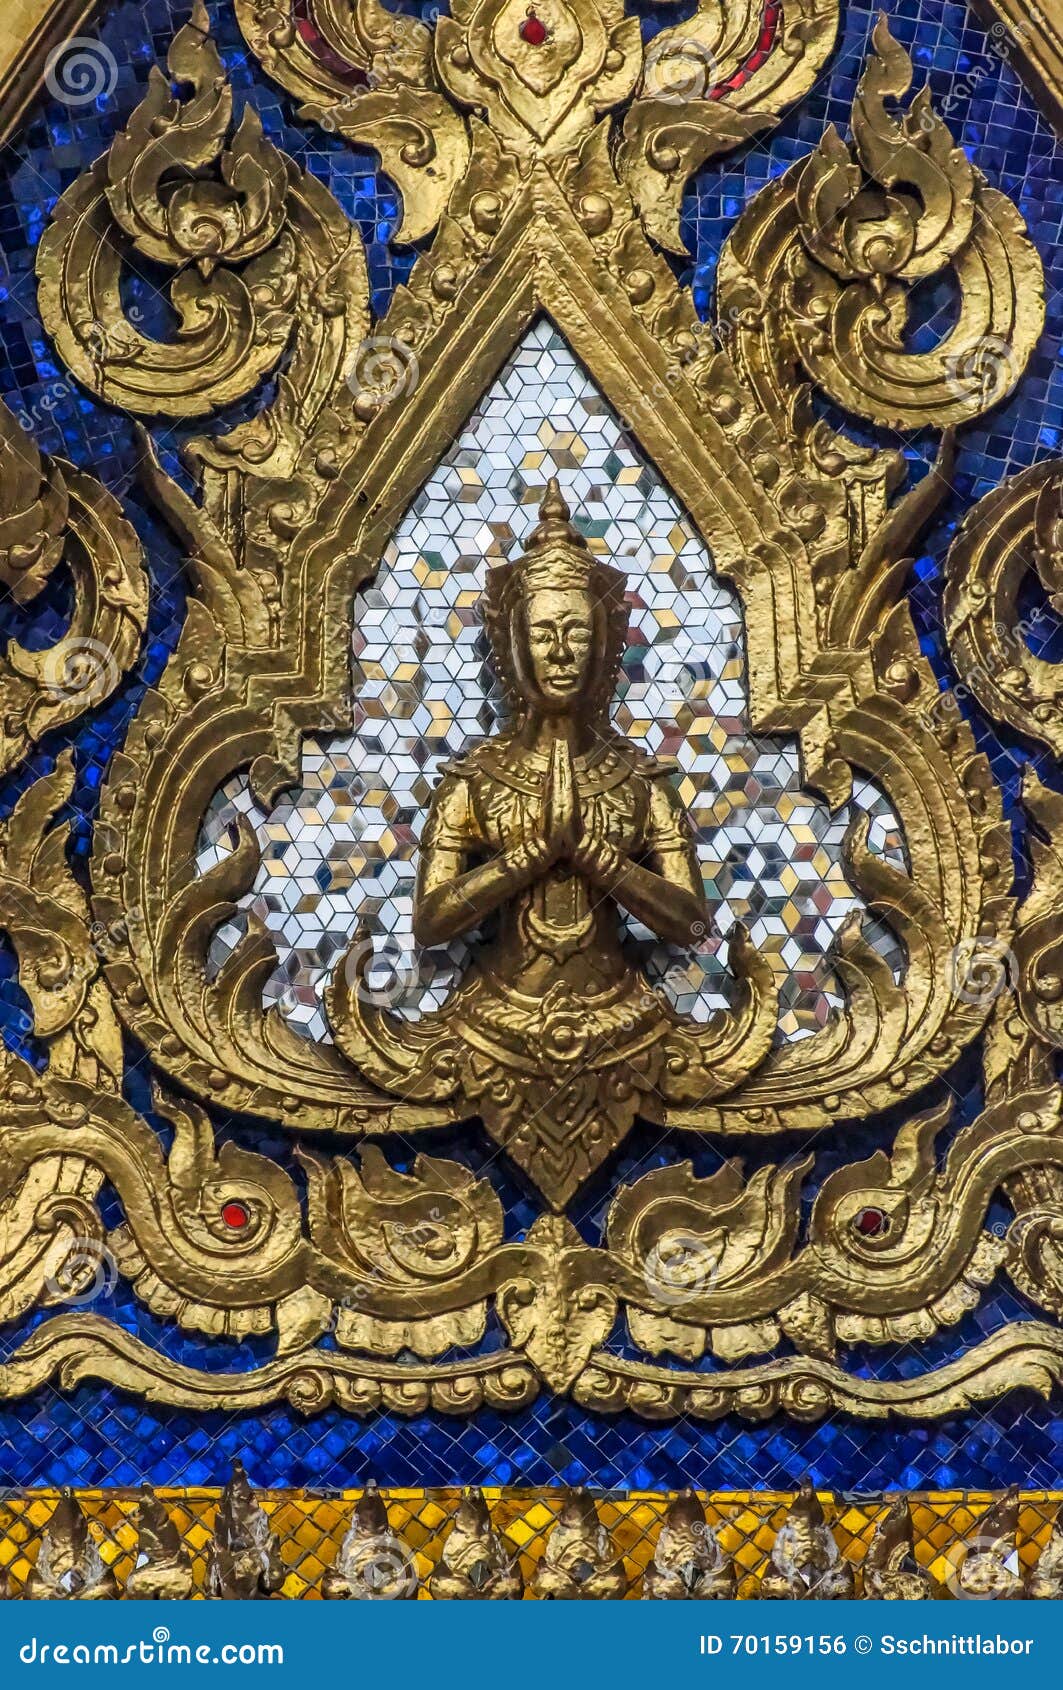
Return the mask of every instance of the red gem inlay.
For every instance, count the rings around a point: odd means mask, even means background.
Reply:
[[[224,1223],[230,1228],[236,1230],[243,1229],[248,1225],[250,1218],[250,1213],[245,1205],[237,1201],[230,1201],[224,1205],[221,1212]]]
[[[853,1221],[856,1230],[864,1237],[869,1238],[881,1237],[889,1230],[889,1218],[884,1211],[878,1208],[868,1207],[858,1212]]]
[[[544,43],[548,34],[547,26],[536,15],[530,11],[519,27],[519,34],[524,41],[533,46],[538,46]]]

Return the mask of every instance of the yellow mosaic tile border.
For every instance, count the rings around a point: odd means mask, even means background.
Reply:
[[[359,1489],[326,1496],[306,1491],[276,1491],[257,1494],[278,1539],[287,1574],[281,1595],[290,1599],[319,1598],[322,1574],[335,1562]],[[702,1493],[707,1519],[737,1566],[740,1597],[756,1598],[763,1568],[794,1495],[790,1492]],[[937,1585],[944,1585],[956,1574],[978,1522],[998,1496],[988,1492],[942,1491],[910,1494],[916,1558]],[[424,1586],[438,1562],[460,1493],[458,1489],[391,1489],[384,1492],[392,1526],[414,1550],[422,1584],[420,1599],[430,1599]],[[631,1598],[638,1598],[669,1496],[661,1493],[633,1492],[599,1497],[599,1516],[624,1556]],[[565,1493],[484,1487],[495,1525],[509,1536],[519,1550],[525,1584],[530,1583]],[[25,1583],[59,1494],[56,1490],[37,1490],[0,1499],[0,1565],[20,1589]],[[85,1489],[76,1492],[107,1564],[122,1587],[133,1566],[136,1548],[137,1491]],[[203,1587],[208,1543],[221,1490],[160,1488],[156,1492],[179,1529],[193,1563],[197,1594]],[[858,1567],[889,1502],[820,1492],[825,1514],[842,1554]],[[1024,1491],[1019,1517],[1018,1550],[1023,1572],[1033,1567],[1049,1535],[1062,1491]]]

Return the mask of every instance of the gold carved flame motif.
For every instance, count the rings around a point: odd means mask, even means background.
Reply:
[[[843,138],[834,131],[746,206],[720,255],[717,325],[703,324],[671,268],[685,183],[708,160],[772,124],[811,87],[835,40],[833,0],[783,0],[769,32],[755,0],[723,0],[645,46],[619,0],[460,0],[433,26],[361,0],[236,0],[247,43],[309,121],[376,150],[403,195],[402,239],[423,242],[408,283],[373,320],[362,239],[325,186],[278,151],[233,96],[200,3],[109,151],[60,198],[37,253],[42,316],[66,366],[96,397],[139,418],[207,419],[260,391],[242,421],[187,441],[192,483],[177,483],[142,432],[142,485],[186,552],[190,602],[180,640],[107,769],[85,887],[67,860],[68,758],[26,788],[0,839],[0,911],[47,1060],[37,1068],[7,1053],[0,1121],[0,1311],[51,1310],[0,1364],[3,1395],[96,1378],[187,1408],[251,1409],[284,1396],[301,1408],[461,1412],[525,1404],[546,1387],[590,1408],[648,1415],[933,1415],[1063,1376],[1063,1130],[1051,1052],[1060,1039],[1060,798],[1031,777],[1024,793],[1036,837],[1033,880],[1018,908],[1001,795],[961,713],[945,707],[907,606],[907,559],[947,490],[957,431],[1015,387],[1043,327],[1042,268],[1017,212],[958,147],[882,21]],[[261,848],[246,821],[224,859],[199,874],[195,847],[210,798],[238,770],[266,808],[298,782],[304,737],[349,726],[351,610],[411,500],[530,325],[547,315],[672,487],[744,607],[752,730],[797,737],[804,780],[835,809],[872,770],[904,833],[906,868],[871,850],[865,818],[849,831],[845,870],[864,907],[842,927],[832,959],[843,1002],[810,1037],[778,1041],[772,975],[744,934],[730,935],[731,1004],[707,1025],[685,1019],[649,987],[618,936],[622,910],[679,948],[711,919],[667,763],[611,726],[610,705],[626,634],[621,570],[585,542],[555,488],[525,549],[490,571],[482,609],[509,718],[440,773],[422,833],[415,917],[422,942],[477,931],[470,964],[440,1008],[403,1023],[361,990],[356,934],[327,991],[334,1043],[302,1039],[262,1000],[276,952],[257,917],[218,970],[210,943],[254,880]],[[102,698],[131,667],[145,622],[146,571],[118,503],[89,477],[43,459],[0,418],[0,575],[28,603],[65,555],[77,590],[72,630],[50,660],[77,678],[73,638],[108,649]],[[955,538],[946,606],[954,655],[984,707],[1058,754],[1063,740],[1054,667],[1008,635],[1024,573],[1059,591],[1060,471],[1043,465],[992,493]],[[108,1262],[156,1317],[225,1342],[274,1333],[270,1359],[221,1370],[175,1361],[89,1306],[65,1306],[93,1271]],[[731,1155],[707,1177],[678,1157],[612,1189],[602,1239],[589,1243],[565,1211],[639,1118],[732,1153],[769,1139],[773,1157]],[[957,1323],[1003,1274],[1037,1310],[940,1363],[880,1381],[846,1366],[848,1345],[914,1345]],[[45,655],[13,648],[3,668],[5,762],[91,701],[50,685]],[[588,1498],[573,1497],[539,1577],[544,1595],[612,1594],[620,1576]],[[530,1183],[541,1213],[513,1239],[494,1183],[417,1136],[476,1117]],[[510,1549],[470,1497],[437,1578],[455,1593],[515,1594]],[[268,1594],[277,1580],[267,1532],[237,1486],[210,1573],[215,1594]],[[654,1568],[659,1594],[727,1595],[733,1577],[680,1498]],[[776,1547],[770,1579],[848,1595],[811,1494]],[[122,274],[139,257],[168,275],[176,332],[156,341],[125,316]],[[940,436],[931,473],[905,492],[903,455],[851,439],[841,416]],[[890,1110],[887,1146],[839,1164],[814,1189],[810,1140]],[[958,304],[944,341],[917,352],[906,335],[912,290],[931,276],[952,281]],[[982,1114],[960,1125],[937,1099],[960,1055],[975,1049],[985,1070]],[[121,1090],[123,1031],[147,1054],[163,1136]],[[331,1595],[365,1594],[364,1537],[383,1529],[371,1501],[353,1527]],[[875,1552],[882,1592],[903,1595],[909,1524],[898,1515]],[[245,1142],[243,1118],[291,1135],[306,1182]],[[893,931],[905,960],[896,974],[872,941],[868,915]],[[87,1581],[77,1520],[54,1540]],[[163,1584],[187,1576],[169,1543]],[[492,1314],[506,1342],[480,1349]],[[986,1222],[1002,1194],[1009,1224]]]

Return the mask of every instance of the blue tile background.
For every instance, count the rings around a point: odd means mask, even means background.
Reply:
[[[0,1484],[220,1483],[233,1456],[242,1455],[256,1484],[342,1486],[373,1475],[394,1484],[482,1481],[536,1484],[583,1480],[602,1486],[787,1486],[808,1470],[821,1484],[843,1487],[1063,1485],[1063,1411],[1025,1392],[982,1411],[930,1425],[857,1423],[837,1416],[811,1428],[785,1422],[647,1425],[629,1416],[599,1417],[547,1399],[514,1416],[355,1420],[334,1410],[308,1420],[282,1407],[255,1416],[193,1415],[140,1405],[114,1390],[84,1387],[65,1397],[50,1389],[0,1412]],[[101,777],[144,688],[160,674],[182,623],[183,589],[176,546],[132,486],[133,441],[130,423],[92,400],[67,380],[40,325],[32,270],[34,246],[58,194],[102,151],[142,96],[150,64],[160,59],[191,6],[125,2],[109,9],[98,33],[119,66],[112,97],[76,111],[48,101],[37,107],[0,168],[0,391],[43,446],[93,470],[122,498],[145,543],[154,579],[150,631],[141,664],[117,697],[77,725],[74,850],[86,854]],[[1063,151],[987,33],[962,4],[900,0],[889,9],[892,29],[911,49],[956,137],[992,182],[1018,202],[1046,266],[1049,327],[1015,398],[962,436],[954,493],[915,565],[912,596],[923,648],[945,679],[940,609],[941,563],[962,511],[1010,472],[1060,451],[1063,386],[1059,365]],[[827,121],[845,129],[858,75],[866,58],[875,8],[847,3],[839,46],[811,96],[770,136],[707,168],[685,205],[684,226],[693,255],[684,272],[707,313],[721,242],[751,194],[815,145]],[[413,252],[388,245],[397,220],[397,196],[364,156],[292,119],[292,104],[247,59],[227,0],[214,1],[215,32],[240,97],[250,92],[271,138],[325,181],[364,234],[377,312],[412,266]],[[881,1349],[848,1358],[860,1374],[899,1378],[956,1353],[1005,1322],[1032,1313],[1002,1286],[966,1321],[915,1353]],[[247,1369],[270,1352],[262,1340],[232,1348],[192,1339],[143,1313],[121,1284],[96,1305],[167,1353],[198,1366]],[[1036,754],[973,717],[1015,822],[1017,865],[1025,869],[1016,796],[1021,767],[1032,755],[1044,779],[1054,775]],[[48,643],[62,627],[66,604],[60,581],[26,613],[0,601],[1,629],[32,643]],[[0,1026],[7,1041],[33,1059],[36,1049],[9,953],[0,946]],[[817,1172],[891,1142],[896,1120],[841,1135],[819,1158]],[[610,1177],[627,1177],[691,1149],[636,1133]],[[0,810],[53,762],[61,743],[45,743],[0,791]],[[952,1077],[958,1122],[978,1112],[978,1065],[971,1055]],[[601,1224],[608,1181],[603,1177],[583,1194],[575,1219],[590,1238]],[[247,1125],[219,1120],[218,1128],[290,1163],[290,1147]],[[497,1175],[516,1233],[536,1211],[517,1183]],[[147,1108],[145,1073],[131,1048],[128,1092],[138,1107]],[[168,463],[192,426],[155,431]],[[676,21],[677,8],[643,8],[647,32]],[[478,1165],[486,1146],[467,1140],[440,1148]],[[933,443],[902,441],[918,474]],[[0,1354],[7,1353],[39,1318],[0,1336]],[[719,1163],[707,1145],[694,1156],[699,1174]]]

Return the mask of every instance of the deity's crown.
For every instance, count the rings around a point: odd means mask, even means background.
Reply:
[[[526,705],[526,686],[516,648],[521,638],[513,613],[526,603],[529,593],[547,590],[580,590],[588,593],[594,606],[597,649],[593,666],[594,680],[585,702],[592,715],[606,717],[626,641],[627,609],[624,598],[625,576],[605,559],[594,555],[572,521],[555,477],[549,480],[540,508],[539,519],[520,556],[488,569],[483,602],[484,619],[497,673],[512,708],[519,712]]]
[[[570,510],[561,493],[556,476],[549,480],[539,511],[539,522],[529,537],[517,565],[522,593],[548,589],[587,589],[591,584],[597,561],[590,552],[584,538],[572,523]]]

